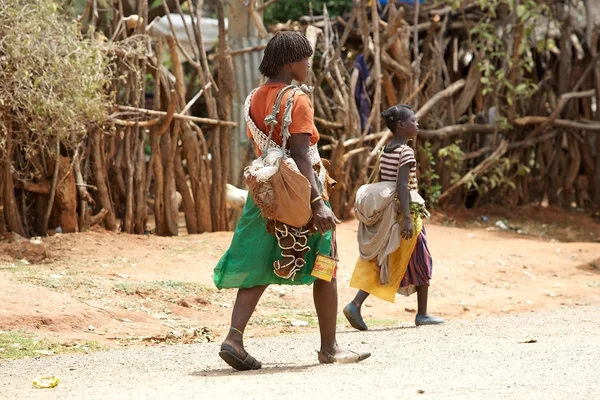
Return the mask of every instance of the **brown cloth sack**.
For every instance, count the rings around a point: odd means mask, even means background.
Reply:
[[[310,203],[311,191],[311,186],[307,178],[291,167],[285,160],[281,160],[279,164],[278,170],[267,182],[259,182],[253,177],[249,175],[246,180],[251,195],[255,203],[261,210],[262,215],[267,219],[279,221],[290,226],[299,228],[303,227],[309,223],[312,217],[312,211]]]
[[[275,194],[276,217],[275,220],[294,227],[302,227],[309,223],[312,217],[311,200],[311,186],[307,178],[298,171],[292,169],[286,161],[282,160],[280,163],[278,172],[272,177],[271,181]]]

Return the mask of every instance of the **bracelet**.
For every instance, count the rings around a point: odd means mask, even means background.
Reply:
[[[319,196],[315,197],[315,198],[311,200],[311,205],[321,200],[323,200],[322,196]]]

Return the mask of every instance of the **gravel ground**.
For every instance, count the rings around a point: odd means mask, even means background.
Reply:
[[[62,356],[17,361],[0,364],[0,399],[262,399],[322,398],[328,396],[343,399],[384,399],[407,398],[432,399],[600,399],[600,305],[481,319],[476,321],[455,321],[439,327],[404,328],[377,330],[364,333],[344,331],[339,336],[339,344],[359,350],[371,350],[374,356],[359,365],[331,366],[316,366],[317,335],[312,334],[248,340],[247,346],[252,354],[264,362],[264,370],[247,373],[231,372],[217,356],[218,344],[179,346],[112,351],[85,355]],[[58,376],[61,380],[58,388],[42,390],[32,388],[31,381],[36,377],[50,374]],[[531,339],[538,341],[530,344],[521,343]]]

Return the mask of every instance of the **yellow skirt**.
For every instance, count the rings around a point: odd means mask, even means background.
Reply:
[[[367,261],[359,257],[354,269],[350,284],[351,287],[362,290],[381,299],[394,303],[395,296],[405,275],[413,252],[416,246],[419,235],[422,229],[422,217],[413,215],[414,232],[411,239],[407,240],[402,239],[400,243],[400,247],[390,255],[390,279],[386,285],[380,284],[380,270],[375,259]]]

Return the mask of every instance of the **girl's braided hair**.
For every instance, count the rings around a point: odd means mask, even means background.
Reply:
[[[259,68],[260,73],[270,79],[276,78],[282,67],[287,64],[296,63],[312,56],[313,52],[309,42],[304,35],[298,32],[290,31],[279,31],[270,39],[266,47],[262,61]]]
[[[399,121],[405,122],[410,118],[413,112],[412,107],[406,104],[399,104],[391,107],[381,114],[385,121],[386,125],[390,131],[395,132],[396,126]]]

